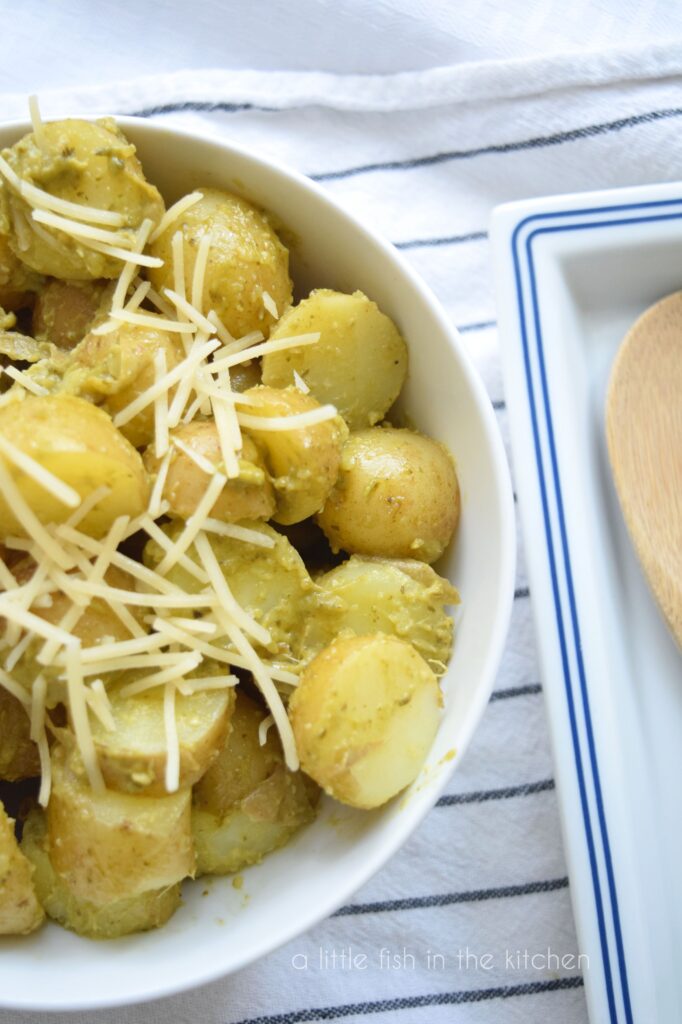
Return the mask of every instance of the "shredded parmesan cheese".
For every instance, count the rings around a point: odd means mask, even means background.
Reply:
[[[263,304],[266,310],[275,320],[279,320],[279,315],[276,303],[270,294],[265,290],[263,290],[262,295]]]
[[[31,393],[37,395],[48,395],[48,389],[36,382],[24,372],[9,364],[8,366],[3,368],[4,373],[10,377]]]
[[[304,429],[332,419],[337,416],[337,410],[331,403],[306,412],[284,416],[259,416],[246,413],[238,412],[237,416],[241,426],[260,431],[283,431]]]
[[[150,237],[150,242],[156,241],[164,232],[190,208],[203,198],[203,193],[196,191],[183,197],[177,201],[167,210],[161,219],[157,227]]]
[[[0,173],[5,179],[13,190],[19,194],[27,203],[35,209],[50,210],[68,217],[88,223],[106,224],[118,228],[124,224],[125,218],[117,212],[104,210],[68,201],[55,196],[21,179],[12,169],[4,158],[0,156]]]
[[[298,390],[305,394],[310,394],[310,389],[305,381],[298,372],[294,368],[293,373],[294,383]]]
[[[19,449],[0,434],[0,452],[6,456],[14,465],[60,502],[70,508],[77,508],[81,502],[81,496],[75,489],[66,484],[30,456]]]

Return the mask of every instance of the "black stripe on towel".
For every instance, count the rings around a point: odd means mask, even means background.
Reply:
[[[567,877],[492,888],[431,895],[420,897],[408,897],[400,899],[344,905],[331,916],[335,917],[390,912],[448,906],[461,903],[478,902],[494,899],[507,898],[551,892],[566,888],[570,885]]]
[[[450,806],[473,803],[481,803],[494,800],[507,799],[532,795],[548,791],[554,790],[555,786],[554,780],[550,778],[538,782],[522,784],[517,786],[444,795],[436,803],[436,807]]]
[[[468,1004],[498,999],[505,999],[581,988],[584,980],[578,974],[542,981],[525,982],[514,985],[411,996],[333,1006],[306,1009],[273,1015],[268,1015],[242,1019],[236,1024],[313,1024],[317,1022],[341,1019],[345,1017],[411,1010],[435,1006]]]
[[[539,694],[543,688],[539,682],[525,685],[496,690],[491,694],[490,701],[494,701],[522,696]]]
[[[452,150],[419,157],[372,163],[311,175],[317,182],[337,180],[371,172],[415,169],[452,161],[465,160],[487,155],[498,155],[559,145],[596,137],[635,127],[682,116],[682,108],[665,108],[601,123],[588,125],[551,134],[513,142],[495,144],[463,150]]]

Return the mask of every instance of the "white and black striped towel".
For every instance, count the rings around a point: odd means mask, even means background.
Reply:
[[[396,244],[436,293],[460,331],[490,393],[503,434],[507,434],[487,236],[489,214],[494,204],[521,197],[676,179],[682,170],[682,48],[679,44],[636,51],[482,64],[389,76],[343,77],[312,73],[189,72],[40,97],[46,117],[79,112],[134,113],[238,142],[295,167],[323,183],[333,196]],[[225,980],[168,1001],[108,1012],[55,1016],[54,1021],[87,1024],[288,1024],[337,1020],[383,1024],[513,1024],[580,1024],[587,1020],[582,979],[566,959],[576,946],[531,617],[530,597],[521,552],[511,632],[493,698],[475,738],[448,791],[399,855],[336,915],[262,961]],[[2,117],[25,117],[26,97],[4,95]],[[367,957],[367,970],[344,969],[340,954],[349,950]],[[21,1014],[0,1013],[0,1024],[26,1024]],[[547,950],[565,959],[558,969]]]

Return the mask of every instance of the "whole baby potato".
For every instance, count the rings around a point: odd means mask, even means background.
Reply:
[[[75,895],[64,880],[55,871],[50,860],[44,815],[39,809],[32,809],[24,825],[20,849],[34,868],[33,881],[40,903],[49,917],[78,934],[92,938],[109,939],[161,926],[170,918],[181,902],[180,883],[160,889],[146,891],[138,895],[114,900],[101,906]]]
[[[203,197],[172,223],[150,246],[150,253],[164,260],[163,267],[150,269],[149,276],[156,290],[174,287],[172,240],[177,231],[182,231],[186,293],[191,296],[192,280],[197,253],[202,238],[210,233],[211,242],[204,280],[202,300],[203,312],[214,310],[231,333],[237,338],[257,329],[267,334],[275,318],[264,306],[263,295],[267,292],[281,314],[291,301],[292,287],[288,272],[288,253],[264,214],[255,206],[239,196],[213,188],[199,188]]]
[[[351,553],[397,558],[410,558],[432,563],[440,557],[453,535],[458,522],[460,505],[458,481],[452,457],[444,446],[421,434],[405,429],[375,427],[351,435],[344,448],[338,479],[317,519],[335,552],[342,549]]]
[[[164,212],[163,200],[157,189],[146,181],[134,147],[110,118],[94,122],[68,119],[45,124],[39,140],[32,131],[1,155],[22,180],[64,200],[121,214],[124,219],[123,235],[129,239],[146,217],[157,224]],[[87,280],[118,277],[124,264],[118,258],[95,250],[71,235],[47,225],[34,225],[31,206],[10,187],[4,187],[0,204],[0,229],[8,233],[13,251],[27,266],[40,273],[68,280]],[[17,230],[17,222],[24,224],[23,230]]]
[[[299,522],[321,509],[338,475],[343,444],[347,436],[347,430],[342,418],[336,417],[308,427],[273,431],[266,428],[250,427],[246,432],[256,439],[265,453],[266,463],[272,477],[277,499],[277,508],[272,518],[277,522],[286,525]],[[320,407],[315,399],[293,387],[282,389],[260,386],[244,392],[245,397],[254,400],[254,404],[246,407],[249,415],[261,417],[284,417],[314,410]]]
[[[263,384],[281,388],[292,384],[294,370],[301,376],[318,402],[334,404],[352,432],[370,426],[381,420],[398,396],[406,377],[408,357],[406,344],[391,319],[359,290],[351,295],[326,289],[319,289],[285,313],[271,331],[271,340],[319,331],[321,338],[314,344],[267,353],[263,358]]]
[[[437,678],[423,659],[409,643],[377,632],[373,635],[339,639],[323,650],[304,670],[288,707],[302,769],[333,797],[351,806],[368,809],[382,805],[411,783],[418,775],[438,729],[442,700]]]
[[[96,538],[103,536],[117,517],[127,514],[133,517],[142,513],[148,501],[149,483],[140,455],[115,427],[107,413],[81,398],[64,395],[32,396],[0,407],[0,435],[80,494],[83,498],[102,485],[109,487],[109,492],[88,514],[78,527]],[[21,495],[42,523],[62,523],[74,511],[3,457],[5,465]],[[0,536],[25,535],[24,529],[5,499],[0,498]]]
[[[100,905],[171,886],[194,873],[195,860],[190,827],[190,789],[185,789],[167,796],[130,795],[110,790],[93,791],[82,771],[78,757],[59,746],[52,749],[52,788],[47,811],[47,826],[51,864],[76,898]]]
[[[89,333],[75,351],[64,378],[64,390],[71,390],[100,402],[113,417],[154,383],[156,371],[154,361],[156,353],[161,349],[165,354],[166,370],[170,371],[186,356],[179,335],[151,326],[124,323],[114,331],[104,335]],[[134,447],[144,447],[154,438],[154,404],[150,403],[119,429]],[[176,388],[171,388],[168,395],[171,400]]]
[[[86,336],[101,307],[106,290],[112,286],[103,281],[66,281],[55,279],[49,281],[38,292],[33,310],[32,327],[33,335],[37,340],[51,342],[58,347],[65,350],[71,350]]]
[[[217,428],[213,420],[196,420],[170,431],[172,453],[162,497],[168,501],[170,514],[186,519],[192,515],[205,492],[210,480],[206,472],[179,447],[173,445],[175,439],[224,472],[223,460]],[[240,461],[240,476],[228,481],[209,513],[211,517],[227,522],[238,522],[244,519],[269,519],[275,511],[275,494],[259,449],[251,438],[244,436]],[[162,460],[157,458],[151,445],[144,454],[144,463],[151,475],[156,474]]]

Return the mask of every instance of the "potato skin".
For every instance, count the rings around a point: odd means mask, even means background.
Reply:
[[[51,279],[38,291],[32,317],[32,333],[37,340],[50,342],[65,350],[71,350],[84,338],[90,329],[99,311],[107,286],[107,281],[64,281],[57,279]]]
[[[41,772],[37,746],[30,738],[30,725],[29,718],[24,708],[17,699],[0,686],[0,779],[12,782],[37,776]]]
[[[111,491],[85,518],[79,528],[96,537],[103,536],[117,517],[125,513],[135,517],[143,511],[148,501],[149,483],[140,455],[113,425],[107,414],[83,399],[66,395],[28,396],[23,401],[7,405],[0,409],[0,434],[85,497],[100,485],[107,485]],[[64,522],[72,511],[29,478],[8,466],[23,496],[41,522]],[[15,534],[23,535],[23,530],[5,501],[0,498],[0,539]]]
[[[158,692],[125,698],[114,689],[109,689],[109,696],[116,729],[111,733],[96,719],[92,721],[92,731],[99,764],[107,787],[123,793],[166,796],[165,777],[167,749],[164,725],[163,694]],[[176,719],[180,752],[180,788],[188,788],[198,782],[216,757],[230,729],[230,720],[234,705],[234,690],[200,692],[190,696],[176,695]],[[216,673],[227,670],[225,666],[216,667]]]
[[[123,898],[101,906],[75,896],[63,879],[57,875],[50,860],[44,816],[40,809],[33,809],[24,825],[21,850],[34,867],[33,880],[40,904],[51,919],[82,936],[99,939],[110,939],[162,926],[171,917],[181,902],[181,883],[161,889],[148,891],[136,896]]]
[[[78,757],[57,746],[52,752],[53,785],[47,811],[48,838],[52,865],[75,897],[102,906],[117,900],[138,896],[144,892],[166,888],[194,874],[195,860],[190,827],[190,791],[186,789],[165,797],[132,796],[107,790],[102,793],[94,793],[80,771]]]
[[[124,216],[126,229],[135,229],[148,217],[157,225],[164,211],[163,201],[157,189],[146,181],[134,147],[110,118],[91,122],[76,119],[68,119],[44,124],[41,145],[31,132],[2,154],[14,171],[24,180],[59,198],[120,213]],[[31,209],[24,199],[5,187],[0,196],[0,228],[7,232],[13,252],[28,266],[39,273],[69,280],[86,280],[117,277],[122,269],[122,261],[89,248],[65,233],[43,225],[50,242],[43,235],[31,230]],[[23,248],[13,226],[16,215],[27,222],[27,246]]]
[[[13,312],[31,307],[35,301],[36,293],[41,286],[43,281],[42,276],[37,274],[20,261],[11,249],[8,235],[0,232],[0,307],[5,310]]]
[[[213,188],[199,187],[203,197],[168,227],[150,247],[150,253],[166,261],[161,268],[151,268],[148,276],[157,290],[173,286],[172,237],[180,229],[184,236],[185,285],[189,296],[197,250],[203,236],[210,231],[212,238],[204,282],[203,311],[215,310],[234,337],[241,337],[254,330],[261,330],[266,336],[274,320],[263,304],[263,292],[267,290],[280,313],[291,303],[292,287],[288,272],[288,253],[263,213],[246,200],[236,195]]]
[[[292,773],[286,769],[278,739],[272,727],[263,746],[259,744],[258,729],[267,712],[243,693],[238,691],[232,731],[215,761],[194,789],[192,823],[199,874],[228,874],[260,861],[265,855],[282,846],[304,825],[313,820],[319,794],[317,786],[301,772]]]
[[[407,429],[375,427],[351,435],[344,448],[337,482],[317,518],[334,551],[344,550],[350,553],[396,558],[412,558],[432,563],[440,557],[453,536],[459,519],[460,503],[459,487],[452,457],[445,447],[428,437]]]
[[[172,454],[162,497],[169,502],[171,515],[186,519],[193,514],[209,483],[209,477],[184,451],[172,445],[173,439],[177,439],[193,451],[207,459],[218,468],[224,468],[218,432],[213,419],[184,424],[170,432]],[[245,519],[269,519],[275,511],[274,490],[259,449],[251,438],[244,436],[240,462],[241,477],[229,480],[213,506],[210,516],[225,522],[235,523]],[[161,463],[151,445],[144,454],[144,463],[151,476],[156,473]]]
[[[21,935],[30,933],[40,926],[44,919],[44,914],[36,895],[33,880],[33,868],[19,848],[14,833],[14,822],[8,817],[0,802],[0,935]]]
[[[72,362],[65,375],[63,387],[68,391],[74,391],[98,403],[102,403],[107,412],[113,417],[155,382],[154,358],[158,350],[164,350],[167,370],[173,369],[186,356],[179,336],[158,328],[123,323],[117,330],[105,335],[88,334],[74,352]],[[154,436],[154,407],[152,403],[139,412],[134,418],[120,428],[120,432],[138,449],[147,445]],[[168,395],[172,398],[176,388],[171,388]]]
[[[409,643],[383,634],[339,639],[323,650],[304,670],[289,705],[289,713],[303,770],[333,797],[351,806],[368,809],[382,805],[411,783],[418,775],[438,728],[442,700],[436,677],[426,663]]]
[[[313,426],[283,431],[270,431],[251,428],[247,431],[260,445],[265,453],[266,463],[271,474],[277,498],[277,506],[273,520],[286,526],[299,522],[321,509],[338,475],[343,444],[347,436],[347,429],[342,419],[338,416]],[[319,408],[317,400],[293,387],[282,389],[260,386],[248,390],[243,394],[258,401],[258,405],[248,406],[248,414],[262,417],[294,415]]]
[[[271,339],[278,339],[313,332],[321,332],[317,344],[266,354],[263,358],[263,384],[281,388],[293,384],[293,370],[298,371],[319,403],[333,403],[352,431],[369,427],[381,420],[400,393],[406,376],[408,359],[407,346],[391,319],[359,290],[350,295],[326,289],[312,291],[309,297],[287,311],[271,331]]]

